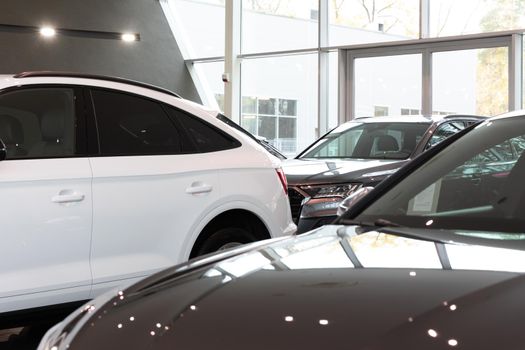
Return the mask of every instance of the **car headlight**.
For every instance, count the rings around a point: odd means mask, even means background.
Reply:
[[[347,184],[338,184],[330,185],[332,184],[323,185],[301,186],[301,189],[307,193],[312,198],[335,198],[333,197],[345,198],[363,186],[359,183],[349,183]]]

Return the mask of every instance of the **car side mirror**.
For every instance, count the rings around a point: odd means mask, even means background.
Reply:
[[[3,141],[0,138],[0,161],[5,160],[7,156],[7,150],[5,145]]]
[[[368,187],[363,187],[353,193],[344,199],[339,205],[337,211],[337,215],[339,216],[346,212],[347,210],[353,206],[361,199],[374,189],[370,186],[366,186]]]

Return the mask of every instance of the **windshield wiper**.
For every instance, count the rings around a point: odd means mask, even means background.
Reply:
[[[372,222],[361,221],[349,219],[344,219],[340,221],[341,224],[348,225],[356,225],[366,227],[399,227],[403,226],[399,224],[385,219],[379,218]]]

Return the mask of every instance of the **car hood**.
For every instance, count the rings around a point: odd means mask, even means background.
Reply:
[[[313,184],[340,183],[351,181],[359,181],[363,176],[371,177],[367,174],[396,169],[400,167],[408,161],[406,160],[359,159],[288,159],[282,162],[282,166],[287,178],[288,184],[292,186],[296,185]]]
[[[152,277],[116,295],[95,311],[74,334],[71,348],[214,349],[316,349],[328,347],[334,349],[354,349],[449,348],[455,344],[472,349],[515,348],[522,345],[525,335],[521,329],[525,316],[525,276],[525,251],[472,244],[434,242],[375,231],[354,234],[360,227],[326,226],[314,232],[247,249],[235,250],[228,259],[214,259],[193,268],[176,267]]]

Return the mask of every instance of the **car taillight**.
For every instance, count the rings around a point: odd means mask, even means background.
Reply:
[[[283,187],[283,189],[286,195],[288,195],[287,180],[285,175],[282,169],[283,168],[277,168],[276,171],[280,181]]]

